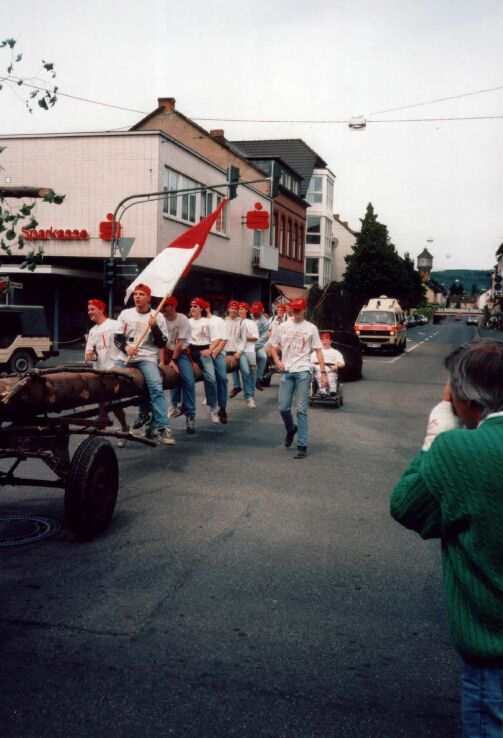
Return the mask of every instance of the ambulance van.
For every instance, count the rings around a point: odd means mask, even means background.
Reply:
[[[383,295],[378,298],[372,298],[361,310],[356,320],[354,327],[355,332],[365,350],[387,351],[395,354],[404,353],[406,346],[406,336],[405,317],[397,299]]]

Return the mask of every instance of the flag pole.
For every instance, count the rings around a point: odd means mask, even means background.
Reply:
[[[168,292],[162,299],[154,313],[152,317],[156,318],[162,309],[164,305],[166,300],[170,297],[172,293]],[[148,324],[147,326],[133,348],[135,349],[139,349],[144,340],[150,330],[150,326]],[[124,363],[126,367],[129,362],[134,356],[130,356],[128,355]]]
[[[190,258],[183,271],[179,276],[187,276],[188,272],[190,268],[201,252],[205,244],[208,235],[211,228],[228,201],[227,198],[223,198],[216,210],[199,223],[184,234],[176,239],[169,247],[176,247],[180,241],[185,240],[189,234],[193,235],[197,234],[193,244],[194,250]],[[164,305],[166,300],[171,296],[174,286],[171,290],[167,292],[152,316],[156,318]],[[147,325],[143,333],[133,348],[138,349],[144,340],[151,327]],[[126,366],[134,356],[127,356],[125,363]],[[135,281],[140,280],[140,276]]]

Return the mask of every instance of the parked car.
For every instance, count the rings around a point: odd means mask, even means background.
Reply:
[[[53,350],[49,331],[43,306],[13,306],[0,306],[0,370],[7,371],[11,373],[21,373],[33,368],[36,362],[42,360],[59,355],[59,351]]]
[[[478,325],[478,318],[475,316],[468,316],[466,319],[466,325]]]

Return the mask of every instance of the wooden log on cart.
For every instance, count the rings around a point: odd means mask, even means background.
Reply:
[[[137,397],[145,388],[144,378],[140,370],[132,368],[119,368],[108,371],[99,371],[84,367],[58,367],[51,369],[35,369],[23,374],[0,377],[0,423],[4,421],[17,421],[43,414],[55,413],[118,400],[124,400]],[[160,366],[164,388],[173,389],[179,385],[179,376],[176,371],[166,366]],[[231,357],[226,357],[227,371],[231,372],[238,368],[238,363]],[[194,366],[194,374],[197,382],[202,379],[202,373],[198,366]]]

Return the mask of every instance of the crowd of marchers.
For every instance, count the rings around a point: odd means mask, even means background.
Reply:
[[[332,346],[330,332],[319,333],[318,328],[305,317],[307,305],[305,299],[299,298],[277,305],[272,315],[266,314],[263,304],[258,301],[251,303],[229,300],[225,319],[213,314],[209,302],[199,297],[191,299],[189,316],[177,311],[178,303],[176,296],[169,296],[162,301],[160,310],[152,310],[150,286],[143,284],[135,285],[133,294],[134,306],[123,310],[115,320],[107,317],[105,304],[99,299],[90,299],[87,306],[89,318],[94,324],[88,335],[84,357],[98,370],[129,367],[139,369],[144,376],[146,391],[140,396],[139,413],[133,425],[133,432],[141,432],[153,417],[160,443],[173,446],[175,442],[170,426],[170,418],[185,415],[187,434],[195,434],[196,396],[194,365],[200,368],[204,384],[205,401],[211,422],[228,424],[227,401],[242,392],[247,408],[255,410],[255,392],[263,390],[264,373],[269,360],[281,376],[279,392],[279,410],[285,426],[285,446],[290,448],[298,433],[298,444],[294,458],[304,458],[307,453],[308,429],[308,396],[313,376],[320,395],[336,393],[337,371],[345,365],[343,355]],[[171,390],[169,408],[158,365],[170,366],[178,375],[178,385]],[[239,368],[232,372],[232,389],[228,393],[227,357],[231,356]],[[122,409],[115,413],[123,431],[128,432],[129,427]],[[292,415],[293,391],[296,391],[296,423]],[[126,439],[120,438],[117,443],[124,447]]]

